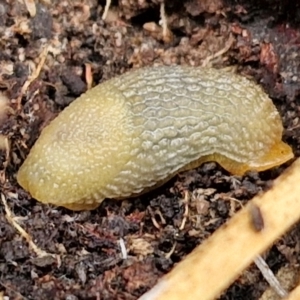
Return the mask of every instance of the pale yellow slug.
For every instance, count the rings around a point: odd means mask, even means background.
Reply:
[[[96,208],[106,197],[119,199],[140,194],[165,182],[180,171],[196,167],[207,161],[216,161],[224,168],[234,174],[243,174],[248,170],[261,171],[283,163],[294,157],[291,148],[281,140],[283,129],[280,117],[273,103],[258,85],[241,76],[217,69],[179,66],[149,67],[132,71],[98,85],[77,99],[44,129],[18,173],[17,178],[20,185],[39,201],[78,210]]]

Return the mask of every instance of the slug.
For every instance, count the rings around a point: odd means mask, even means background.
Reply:
[[[162,66],[134,70],[100,84],[87,92],[73,102],[54,119],[43,131],[17,174],[18,183],[36,199],[44,203],[49,203],[75,210],[94,209],[106,198],[120,199],[141,194],[163,184],[177,173],[198,166],[204,162],[215,161],[230,173],[241,175],[250,170],[262,171],[284,163],[293,157],[292,149],[281,140],[283,129],[282,123],[278,112],[270,99],[257,84],[241,76],[224,71],[210,68],[179,66]]]

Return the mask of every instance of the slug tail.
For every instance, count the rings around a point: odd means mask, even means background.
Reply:
[[[250,165],[251,170],[262,171],[278,166],[294,158],[294,155],[291,147],[287,144],[282,141],[280,141],[274,145],[265,155],[259,158],[258,158],[253,162]]]

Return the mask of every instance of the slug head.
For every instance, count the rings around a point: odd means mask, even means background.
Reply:
[[[129,147],[131,140],[127,114],[127,107],[120,96],[107,85],[99,85],[76,100],[53,120],[43,131],[17,174],[17,182],[36,199],[44,203],[48,203],[66,207],[73,210],[92,209],[97,207],[104,199],[113,197],[115,192],[111,186],[112,181],[117,175],[130,158]]]

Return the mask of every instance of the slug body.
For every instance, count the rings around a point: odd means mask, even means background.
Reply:
[[[123,198],[140,194],[165,182],[180,171],[196,167],[207,161],[215,161],[231,173],[241,175],[248,170],[261,171],[281,164],[294,157],[291,148],[281,141],[283,128],[279,114],[272,102],[259,86],[245,78],[222,70],[177,66],[168,67],[164,66],[135,70],[107,81],[95,87],[77,99],[44,129],[18,173],[17,178],[20,185],[39,201],[78,210],[95,208],[106,198]]]

